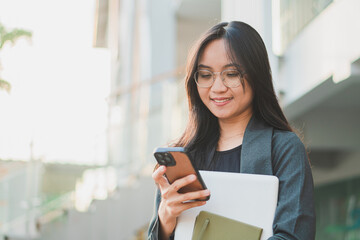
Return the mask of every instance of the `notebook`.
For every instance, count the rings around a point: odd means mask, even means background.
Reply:
[[[183,212],[178,218],[178,222],[175,231],[175,240],[188,240],[192,238],[193,231],[196,217],[201,211],[206,211],[258,227],[263,229],[261,237],[261,240],[267,239],[273,235],[272,226],[273,221],[277,204],[278,190],[278,178],[274,176],[266,175],[233,173],[209,171],[199,171],[207,187],[211,193],[210,200],[203,206],[190,209]]]
[[[228,218],[205,211],[201,211],[197,217],[195,223],[192,239],[190,240],[220,240],[218,239],[227,240],[260,240],[262,232],[262,229],[251,225],[247,224]]]

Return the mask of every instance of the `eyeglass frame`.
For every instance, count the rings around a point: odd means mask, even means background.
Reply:
[[[197,70],[194,74],[194,78],[195,82],[196,83],[198,87],[203,88],[208,88],[212,87],[216,79],[216,75],[219,74],[220,78],[225,86],[229,88],[236,88],[243,84],[244,73],[245,74],[247,73],[244,71],[240,71],[237,69],[226,69],[220,72],[213,72],[209,70],[205,69],[199,69],[201,70]],[[234,87],[227,86],[227,84],[225,84],[225,78],[221,76],[224,72],[228,72],[229,71],[235,71],[239,72],[240,76],[240,81],[239,85],[238,85]],[[212,81],[211,85],[207,86],[200,86],[197,80],[197,74],[199,71],[203,71],[211,73],[213,78],[212,77]]]

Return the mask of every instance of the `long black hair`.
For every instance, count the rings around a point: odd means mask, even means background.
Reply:
[[[185,84],[187,93],[189,112],[189,120],[185,131],[180,139],[175,145],[185,147],[190,152],[196,153],[197,163],[203,162],[207,152],[216,146],[220,136],[220,132],[218,120],[203,103],[199,95],[196,84],[194,80],[194,75],[197,70],[199,60],[206,46],[214,40],[220,39],[224,39],[226,48],[230,59],[240,67],[239,71],[246,71],[246,79],[253,91],[253,99],[252,106],[255,117],[262,120],[276,129],[288,131],[292,130],[279,105],[274,89],[272,79],[271,70],[265,45],[257,31],[247,24],[242,22],[234,21],[229,23],[225,22],[215,25],[204,34],[193,48],[188,58],[186,70]]]

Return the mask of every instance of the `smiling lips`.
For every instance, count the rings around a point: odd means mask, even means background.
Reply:
[[[233,97],[228,97],[230,98],[210,98],[210,99],[214,104],[218,106],[222,106],[230,102],[231,99],[232,101]]]

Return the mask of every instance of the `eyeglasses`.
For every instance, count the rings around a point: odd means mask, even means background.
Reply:
[[[233,88],[239,87],[242,84],[243,80],[243,74],[246,72],[239,72],[238,70],[232,69],[226,69],[228,70],[224,70],[221,72],[212,72],[208,70],[199,70],[195,73],[194,78],[196,83],[199,87],[206,88],[211,87],[215,81],[216,75],[216,74],[220,74],[221,79],[226,87]]]

